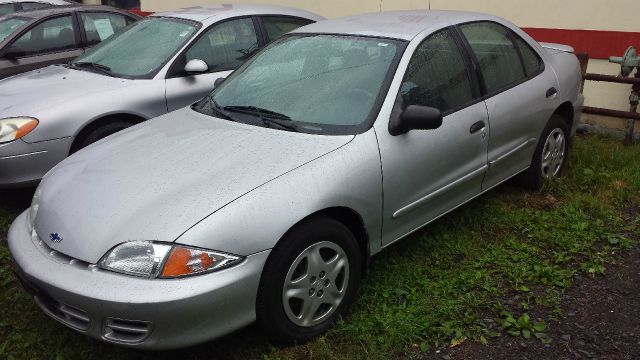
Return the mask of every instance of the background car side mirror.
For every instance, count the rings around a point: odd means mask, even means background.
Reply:
[[[14,59],[22,56],[27,55],[25,51],[17,47],[13,46],[10,46],[0,51],[0,58]]]
[[[424,106],[414,105],[410,105],[400,113],[395,120],[391,122],[389,128],[390,134],[394,136],[406,133],[412,130],[430,130],[439,128],[442,124],[443,117],[441,111],[435,108]]]
[[[218,78],[214,81],[214,87],[218,87],[219,85],[223,83],[226,78],[222,77]]]
[[[198,74],[207,72],[209,69],[207,64],[205,61],[198,59],[192,59],[187,62],[184,69],[187,74]]]

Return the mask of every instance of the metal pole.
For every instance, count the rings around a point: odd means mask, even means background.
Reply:
[[[630,113],[636,113],[639,101],[640,95],[640,82],[633,83],[631,94],[629,98],[630,108]],[[634,119],[628,119],[627,126],[627,134],[625,140],[625,145],[631,145],[634,140],[634,132],[636,120]],[[634,78],[640,81],[640,67],[636,71]]]

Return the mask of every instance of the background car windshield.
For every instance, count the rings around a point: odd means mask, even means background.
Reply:
[[[18,18],[6,18],[0,21],[0,42],[4,41],[8,37],[19,28],[27,22],[27,20]]]
[[[82,62],[95,63],[109,67],[113,74],[132,77],[143,77],[153,73],[166,63],[172,55],[188,41],[197,30],[195,25],[187,22],[165,18],[149,18],[131,25],[120,33],[108,39],[74,60],[75,63]]]
[[[269,46],[255,58],[244,65],[212,93],[212,99],[222,108],[229,106],[251,106],[280,113],[290,117],[301,129],[317,126],[316,129],[352,128],[365,123],[373,109],[394,59],[400,43],[393,40],[348,36],[322,35],[292,35],[280,39]]]

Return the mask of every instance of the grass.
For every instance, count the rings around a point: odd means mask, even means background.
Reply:
[[[570,286],[575,275],[601,276],[615,259],[614,254],[636,245],[640,228],[640,146],[624,147],[615,140],[596,137],[581,137],[576,140],[565,177],[552,183],[540,192],[529,193],[508,183],[448,215],[375,257],[352,312],[325,335],[308,344],[287,348],[275,348],[267,342],[259,330],[252,326],[221,339],[192,348],[162,353],[139,352],[102,344],[69,330],[42,314],[15,282],[9,270],[9,254],[4,237],[0,243],[0,359],[91,359],[188,358],[192,359],[245,358],[279,359],[300,358],[342,359],[403,358],[466,341],[489,343],[495,336],[516,336],[554,342],[544,332],[554,324],[562,294]],[[0,204],[0,234],[5,234],[11,219],[17,215],[16,209],[3,209]]]

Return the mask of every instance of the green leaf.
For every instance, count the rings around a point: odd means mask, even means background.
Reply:
[[[534,336],[539,339],[542,343],[547,344],[551,343],[551,338],[544,333],[538,332],[540,333],[534,333]]]
[[[542,332],[546,330],[546,325],[544,322],[540,321],[541,322],[536,322],[533,326],[534,330],[538,332]]]
[[[583,168],[583,174],[586,175],[592,175],[594,174],[594,170],[593,170],[589,168],[585,168],[584,170]]]
[[[617,245],[620,241],[619,237],[611,236],[607,238],[609,239],[608,240],[609,244],[613,245]]]
[[[518,330],[507,330],[506,333],[512,336],[520,336],[520,331]]]
[[[420,348],[421,352],[428,352],[430,348],[430,346],[427,342],[423,342],[420,344]]]
[[[530,322],[530,318],[528,314],[527,313],[523,313],[518,320],[518,327],[521,329],[525,329],[531,327],[529,326]]]
[[[486,345],[488,344],[488,340],[483,336],[480,336],[480,340],[479,338],[481,344]]]
[[[531,335],[531,334],[530,330],[526,329],[523,329],[522,332],[522,336],[526,339],[530,339]]]

